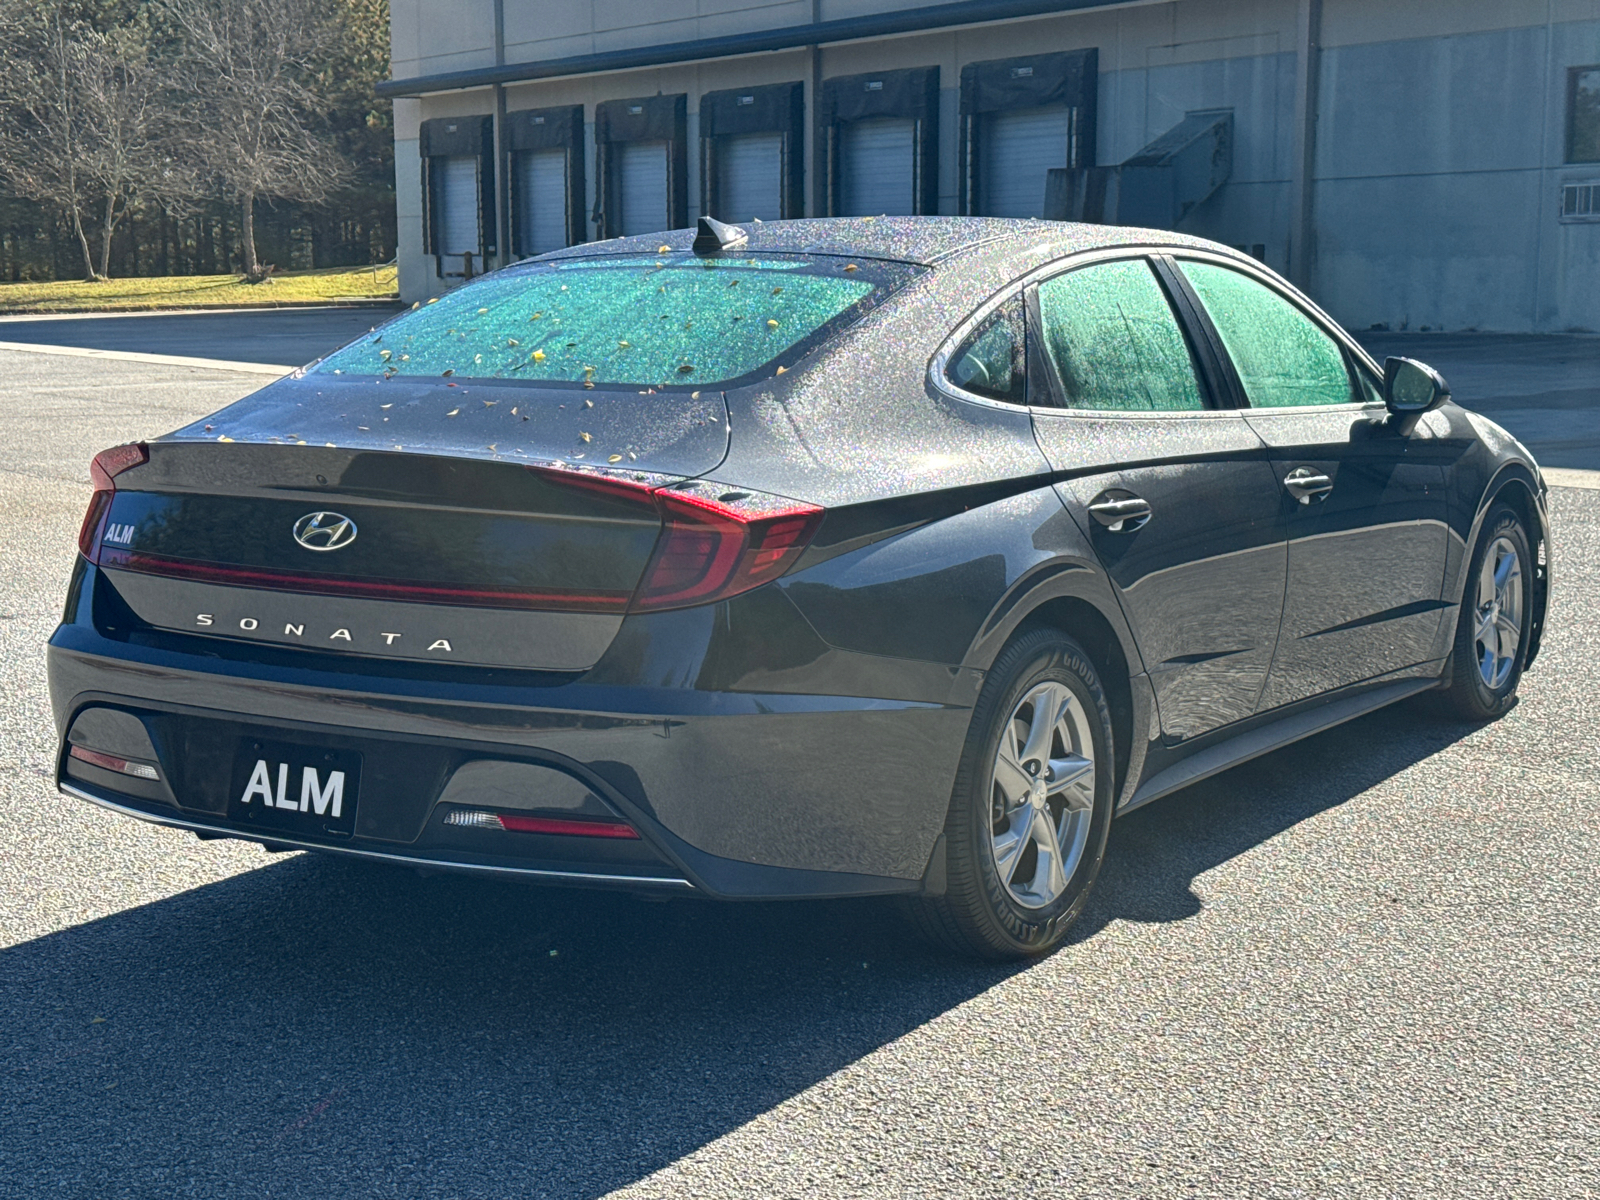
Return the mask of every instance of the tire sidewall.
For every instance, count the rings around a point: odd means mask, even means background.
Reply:
[[[1534,565],[1527,533],[1519,516],[1509,507],[1502,504],[1494,507],[1487,518],[1470,562],[1458,616],[1460,632],[1456,649],[1459,660],[1458,686],[1467,692],[1471,708],[1487,718],[1504,714],[1513,704],[1522,673],[1532,626]],[[1513,542],[1519,556],[1523,582],[1519,644],[1513,668],[1504,684],[1492,690],[1483,679],[1478,664],[1475,643],[1475,627],[1478,582],[1484,561],[1494,540],[1505,536]]]
[[[1077,644],[1065,636],[1044,631],[1017,644],[1012,662],[995,664],[1002,669],[989,675],[993,690],[981,706],[982,729],[969,740],[969,760],[962,775],[967,794],[960,808],[964,827],[953,832],[967,841],[983,898],[982,915],[991,937],[1011,945],[1018,953],[1040,953],[1054,945],[1084,907],[1103,860],[1113,805],[1114,775],[1109,711],[1093,665]],[[1029,909],[1016,902],[995,866],[991,846],[991,774],[1004,724],[1027,691],[1046,680],[1064,683],[1088,715],[1095,762],[1094,813],[1084,851],[1062,895],[1043,908]]]

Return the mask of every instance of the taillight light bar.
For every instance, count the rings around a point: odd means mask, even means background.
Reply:
[[[80,551],[91,562],[98,561],[99,543],[105,516],[116,489],[115,479],[119,474],[149,461],[148,449],[145,443],[131,443],[104,450],[95,456],[90,465],[90,472],[94,490],[80,530],[78,542]]]
[[[653,611],[694,606],[726,599],[779,578],[789,570],[814,537],[825,513],[819,506],[700,479],[662,486],[620,477],[549,468],[529,468],[556,483],[590,489],[655,505],[664,526],[650,561],[628,607],[629,612]]]
[[[572,818],[540,816],[516,813],[458,809],[447,813],[442,820],[445,825],[564,836],[579,836],[639,840],[639,834],[629,825],[622,822]]]

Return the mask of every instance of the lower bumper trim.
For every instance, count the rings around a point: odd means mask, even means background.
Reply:
[[[325,852],[435,871],[449,871],[475,875],[522,879],[528,882],[696,891],[693,884],[682,878],[641,876],[478,864],[307,842],[280,836],[275,831],[271,839],[274,848]],[[61,792],[121,815],[134,817],[153,824],[195,832],[203,837],[261,841],[234,830],[185,817],[156,814],[116,802],[79,784],[62,780],[57,785]]]

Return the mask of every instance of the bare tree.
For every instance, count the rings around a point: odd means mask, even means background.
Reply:
[[[327,11],[317,0],[162,0],[164,17],[181,36],[182,48],[176,83],[186,98],[185,112],[195,135],[189,139],[202,173],[212,178],[240,212],[246,275],[261,277],[254,236],[255,201],[262,197],[314,203],[326,197],[346,176],[346,166],[329,141],[316,130],[318,96],[308,84],[328,22]]]
[[[58,9],[48,13],[26,8],[12,11],[0,27],[0,47],[8,64],[0,79],[0,173],[15,195],[57,207],[67,213],[83,258],[85,278],[96,279],[94,260],[85,229],[86,209],[92,198],[93,185],[82,168],[83,146],[87,130],[81,100],[82,26],[69,22]]]
[[[16,194],[65,210],[83,257],[86,279],[104,278],[108,274],[112,238],[137,192],[174,197],[188,189],[186,172],[174,168],[168,145],[169,128],[157,99],[157,77],[149,64],[143,27],[126,25],[104,33],[67,17],[60,4],[17,8],[0,28],[0,45],[7,51],[8,69],[0,78],[0,172]],[[91,247],[90,226],[98,225],[98,263]]]

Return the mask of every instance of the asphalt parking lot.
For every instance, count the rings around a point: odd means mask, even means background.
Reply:
[[[910,941],[882,903],[720,907],[435,878],[192,838],[109,815],[56,794],[42,649],[57,617],[95,449],[170,429],[259,386],[259,375],[0,351],[0,1196],[548,1197],[1337,1196],[1566,1197],[1600,1195],[1600,902],[1600,700],[1592,681],[1600,637],[1600,490],[1554,491],[1557,594],[1545,649],[1512,714],[1485,728],[1444,720],[1419,701],[1362,719],[1152,805],[1117,823],[1103,880],[1068,946],[1026,968],[979,967],[943,959]]]

